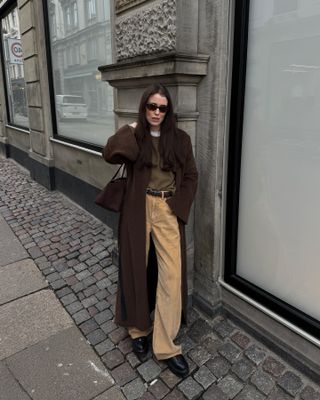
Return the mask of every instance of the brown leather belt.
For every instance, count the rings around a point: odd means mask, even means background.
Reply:
[[[163,198],[167,198],[172,196],[173,194],[173,192],[171,191],[161,191],[155,190],[148,188],[147,187],[146,193],[150,195]]]

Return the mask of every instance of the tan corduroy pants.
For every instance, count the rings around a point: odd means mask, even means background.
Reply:
[[[181,346],[175,345],[173,341],[179,331],[181,319],[181,260],[180,237],[178,224],[176,216],[172,212],[165,199],[149,195],[146,195],[146,260],[148,259],[148,255],[150,243],[150,233],[151,233],[155,246],[158,265],[158,282],[156,294],[156,300],[153,329],[153,351],[156,358],[160,360],[172,357],[181,353]],[[136,328],[132,327],[128,329],[130,335],[133,339],[139,337],[148,335],[152,330],[152,328],[146,331],[141,331]]]

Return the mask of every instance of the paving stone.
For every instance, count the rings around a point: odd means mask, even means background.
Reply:
[[[108,334],[116,329],[117,329],[117,325],[111,320],[110,320],[106,322],[101,325],[100,328],[107,334]]]
[[[271,374],[275,377],[280,377],[285,369],[285,367],[282,363],[270,356],[268,356],[265,360],[262,365],[262,368],[267,372]]]
[[[106,290],[108,289],[102,289],[95,293],[95,296],[100,300],[105,300],[109,294],[110,293]],[[108,303],[109,305],[109,302]]]
[[[87,265],[86,264],[81,262],[81,263],[79,263],[73,266],[73,268],[75,271],[79,273],[80,272],[87,269]],[[79,259],[80,261],[83,261],[81,260],[80,259],[82,256],[80,256]]]
[[[82,323],[79,327],[84,335],[86,335],[95,330],[99,328],[99,326],[94,319],[90,319]]]
[[[64,288],[57,291],[56,291],[55,295],[56,294],[58,298],[61,298],[73,292],[72,291],[69,287],[64,287]]]
[[[185,399],[185,397],[182,393],[182,392],[177,389],[175,389],[171,392],[166,396],[165,396],[164,400],[181,400]]]
[[[88,341],[93,345],[95,346],[96,344],[100,343],[106,339],[107,337],[105,333],[100,329],[98,329],[90,333],[86,336]]]
[[[204,389],[206,389],[212,384],[216,381],[216,378],[207,367],[203,365],[199,369],[194,375],[195,380],[202,385]]]
[[[149,385],[149,390],[153,395],[156,399],[163,399],[170,391],[170,389],[160,380],[162,379],[158,379],[154,382],[151,382],[150,387]]]
[[[320,392],[315,391],[315,389],[310,386],[306,386],[303,390],[300,395],[300,398],[303,400],[320,400]]]
[[[237,345],[243,349],[246,349],[248,346],[250,342],[250,338],[241,332],[239,331],[238,331],[232,335],[231,338]]]
[[[199,343],[197,342],[202,342],[202,340],[212,332],[212,328],[206,321],[202,319],[198,319],[193,323],[188,332],[188,335],[194,342]]]
[[[188,335],[184,334],[185,335],[181,335],[176,341],[177,344],[181,344],[183,352],[183,353],[187,353],[196,346],[196,344]]]
[[[303,385],[301,378],[297,375],[290,371],[288,371],[284,373],[284,374],[278,381],[278,385],[288,393],[293,396],[295,396],[302,387]]]
[[[178,386],[179,390],[183,393],[185,397],[189,400],[197,399],[203,391],[203,388],[190,376],[179,384]]]
[[[71,293],[72,294],[69,294],[60,298],[60,301],[64,304],[62,305],[66,306],[76,301],[77,301],[77,296],[76,298],[75,294]]]
[[[81,281],[90,276],[92,274],[86,269],[84,270],[83,270],[75,275],[78,280]]]
[[[231,369],[241,380],[246,381],[254,371],[256,369],[255,368],[254,364],[245,358],[241,358],[241,359],[235,362]]]
[[[102,311],[108,308],[111,305],[105,300],[100,300],[102,301],[97,301],[99,302],[95,304],[95,307],[100,311]]]
[[[168,369],[168,368],[161,372],[160,377],[169,388],[172,389],[180,382],[181,382],[182,378],[179,377],[174,374]]]
[[[97,285],[99,289],[103,289],[108,287],[112,284],[109,278],[107,278],[107,277],[103,279],[98,281],[97,284]]]
[[[113,316],[112,312],[108,309],[107,309],[95,315],[94,318],[99,325],[100,323],[100,325],[107,321],[112,319],[113,317]]]
[[[67,310],[71,315],[82,309],[83,307],[81,303],[82,302],[77,301],[71,304],[66,307]]]
[[[133,352],[130,352],[130,353],[126,355],[126,358],[130,365],[134,368],[142,363],[140,361],[137,357]]]
[[[271,376],[260,370],[258,370],[252,375],[251,380],[252,384],[257,387],[260,391],[266,395],[268,395],[271,391],[275,384],[274,380],[271,377]]]
[[[90,319],[90,316],[86,309],[85,311],[84,309],[82,310],[81,310],[72,315],[73,318],[77,325],[78,325],[87,320]]]
[[[122,340],[128,336],[127,330],[125,328],[121,327],[118,328],[114,330],[109,334],[109,338],[116,344],[117,344]]]
[[[216,385],[212,385],[202,396],[202,399],[205,400],[228,400],[228,398],[226,394],[218,387]]]
[[[113,387],[93,399],[94,400],[126,400],[120,389],[115,386],[113,386]]]
[[[229,336],[233,332],[235,328],[229,322],[225,320],[222,321],[218,323],[219,324],[214,325],[214,329],[221,338],[225,338]]]
[[[84,288],[86,285],[85,291],[84,289],[84,293],[85,297],[90,297],[88,296],[95,295],[99,290],[99,288],[95,285],[93,284],[92,286],[88,285],[85,284],[85,281],[83,281]]]
[[[99,264],[92,265],[94,266],[89,267],[89,271],[93,274],[94,274],[94,276],[97,281],[102,279],[105,278],[106,274],[102,271],[101,272],[102,268]]]
[[[209,336],[202,342],[202,344],[211,355],[215,355],[220,347],[222,346],[223,342],[219,339]]]
[[[137,377],[137,375],[133,368],[126,362],[124,362],[124,363],[112,370],[111,373],[114,379],[118,385],[123,386]]]
[[[55,272],[46,276],[46,280],[50,283],[51,283],[59,279],[60,279],[60,277],[59,273]]]
[[[199,366],[203,365],[204,364],[211,358],[211,354],[204,348],[201,346],[196,346],[193,350],[189,351],[188,356]]]
[[[83,281],[83,283],[85,287],[89,287],[94,284],[96,283],[96,279],[92,276],[90,276],[86,278]]]
[[[77,293],[84,289],[84,285],[83,282],[79,282],[76,284],[71,286],[71,289],[76,293]],[[84,299],[84,296],[83,297]]]
[[[281,389],[276,387],[271,391],[271,392],[268,397],[268,400],[292,400],[292,397],[290,396]]]
[[[82,303],[85,308],[88,308],[94,305],[98,302],[97,298],[93,295],[89,297],[84,299],[81,303]]]
[[[99,312],[94,306],[90,306],[88,309],[88,311],[90,315],[91,316],[93,317],[99,313]]]
[[[233,363],[238,360],[241,354],[241,351],[235,346],[231,343],[227,342],[228,343],[224,343],[219,349],[218,352],[230,362]]]
[[[229,375],[228,375],[223,378],[222,379],[217,385],[227,396],[229,399],[233,399],[243,388],[244,386],[240,381],[236,380],[233,376]]]
[[[107,352],[108,351],[114,348],[115,346],[111,340],[109,339],[107,339],[95,346],[95,349],[100,356],[101,356]]]
[[[75,273],[73,269],[70,268],[66,270],[61,272],[60,273],[61,278],[68,278],[74,275],[75,275]]]
[[[251,345],[246,351],[245,349],[245,355],[253,362],[257,365],[258,365],[263,361],[266,356],[266,353],[259,347],[255,345]]]
[[[43,253],[39,247],[35,246],[34,246],[30,248],[29,247],[28,251],[30,255],[33,259],[35,259],[39,257],[43,256]]]
[[[111,370],[118,366],[124,362],[124,357],[121,352],[117,349],[113,349],[115,350],[108,351],[102,358],[102,360],[107,367],[107,368]]]
[[[246,386],[235,398],[235,400],[263,400],[267,398],[255,388],[250,386]]]
[[[161,372],[161,369],[157,363],[152,359],[149,360],[141,364],[137,369],[137,370],[142,377],[146,382],[150,382],[156,378]]]
[[[50,284],[53,290],[56,290],[64,287],[65,285],[66,287],[66,283],[63,279],[59,279],[61,280],[58,280]]]
[[[125,355],[131,352],[132,350],[132,342],[131,337],[127,337],[127,338],[121,341],[118,345],[119,350]]]
[[[85,263],[89,266],[91,266],[99,262],[99,259],[96,257],[94,256],[90,258],[85,261]]]
[[[146,388],[140,378],[137,378],[125,385],[122,389],[123,392],[127,400],[132,400],[141,399],[142,395],[146,392]]]
[[[147,391],[142,395],[141,400],[155,400],[155,398],[151,392]]]
[[[213,359],[211,359],[205,364],[215,376],[219,379],[226,375],[230,369],[231,365],[228,361],[223,358],[219,356],[218,356]]]

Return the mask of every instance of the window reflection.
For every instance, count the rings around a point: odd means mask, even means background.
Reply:
[[[2,37],[4,53],[4,58],[5,70],[7,89],[9,109],[9,123],[25,128],[29,128],[28,110],[26,96],[26,87],[24,78],[23,57],[17,8],[15,8],[5,16],[1,21]]]
[[[49,5],[51,48],[58,132],[60,136],[99,145],[105,144],[108,131],[111,135],[114,130],[113,97],[113,89],[100,79],[100,74],[97,69],[99,65],[103,65],[111,62],[111,42],[109,1],[83,0],[50,0]]]
[[[318,264],[320,220],[319,206],[320,198],[319,171],[320,167],[320,138],[319,134],[320,84],[320,0],[306,0],[302,2],[282,0],[268,2],[261,0],[251,0],[250,8],[243,129],[240,190],[237,273],[242,277],[320,321],[319,296],[318,282],[320,278]]]

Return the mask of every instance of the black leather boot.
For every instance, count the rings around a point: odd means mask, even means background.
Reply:
[[[165,360],[168,366],[171,371],[172,372],[179,377],[184,378],[189,374],[189,368],[188,364],[186,360],[182,354],[178,355]]]
[[[148,352],[149,345],[148,344],[148,340],[146,336],[142,336],[134,339],[132,339],[132,343],[133,351],[140,361],[143,362],[146,360]]]

